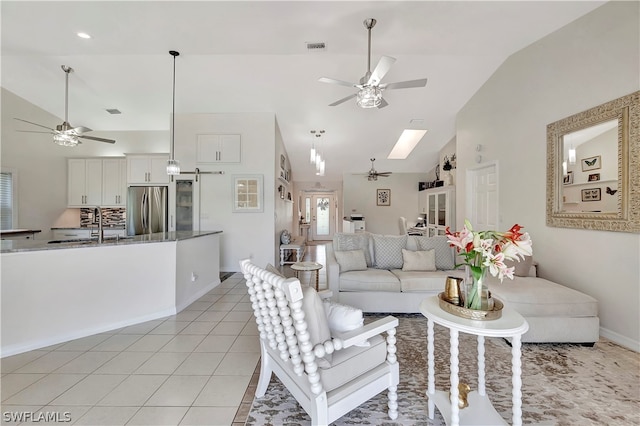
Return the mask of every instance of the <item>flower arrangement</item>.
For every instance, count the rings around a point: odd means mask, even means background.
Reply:
[[[446,233],[450,246],[455,247],[458,253],[464,258],[464,262],[455,266],[466,265],[469,269],[473,284],[468,296],[465,300],[465,307],[472,309],[481,309],[482,283],[487,271],[502,280],[506,277],[513,280],[514,267],[507,267],[504,260],[515,260],[520,261],[525,255],[532,256],[532,242],[528,233],[521,233],[522,226],[515,224],[507,232],[488,231],[478,231],[474,232],[469,221],[465,219],[465,225],[461,231],[451,233],[447,226]]]

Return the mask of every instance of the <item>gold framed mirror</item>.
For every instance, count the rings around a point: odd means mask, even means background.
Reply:
[[[546,222],[548,226],[639,233],[640,229],[640,91],[638,91],[547,125],[547,191]]]

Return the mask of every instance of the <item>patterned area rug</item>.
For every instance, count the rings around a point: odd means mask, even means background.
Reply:
[[[552,344],[524,344],[522,349],[523,381],[523,424],[549,425],[640,425],[640,355],[602,339],[593,347]],[[428,418],[427,398],[425,394],[427,386],[426,319],[420,314],[408,315],[398,314],[399,322],[397,347],[400,364],[400,384],[398,388],[399,418],[392,422],[387,416],[387,393],[379,395],[336,421],[334,425],[369,424],[380,425],[444,425],[443,419],[437,408],[433,421]],[[246,425],[310,425],[310,418],[274,375],[264,398],[255,398]],[[487,338],[485,342],[487,394],[506,422],[511,424],[511,348],[503,339]],[[436,389],[449,389],[449,333],[445,328],[435,325]],[[477,390],[476,337],[460,333],[460,380],[470,385],[472,390]],[[367,320],[376,319],[375,315],[367,315]]]

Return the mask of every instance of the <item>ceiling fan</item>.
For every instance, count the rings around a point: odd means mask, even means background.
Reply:
[[[390,177],[388,176],[392,174],[392,172],[377,172],[374,167],[375,158],[371,158],[370,160],[372,164],[371,168],[367,174],[367,177],[368,181],[377,181],[377,180],[379,176],[384,177]]]
[[[383,108],[389,104],[382,97],[382,92],[386,90],[407,88],[424,87],[427,82],[426,78],[422,79],[392,83],[386,83],[380,84],[380,82],[396,59],[388,56],[382,56],[373,72],[371,72],[371,30],[376,24],[376,19],[368,18],[363,23],[368,32],[368,54],[367,71],[365,75],[360,79],[359,83],[352,83],[325,77],[322,77],[318,80],[321,82],[359,88],[358,92],[341,99],[328,105],[335,106],[345,102],[355,97],[357,101],[357,105],[363,108]]]
[[[68,123],[68,84],[69,74],[74,71],[71,67],[63,65],[61,67],[65,74],[65,113],[64,122],[53,129],[46,126],[19,118],[14,118],[16,120],[47,129],[49,132],[25,130],[18,130],[19,132],[42,133],[54,134],[53,139],[54,143],[64,146],[75,146],[80,143],[82,143],[79,138],[114,144],[115,140],[84,135],[82,134],[93,130],[84,126],[74,127]]]

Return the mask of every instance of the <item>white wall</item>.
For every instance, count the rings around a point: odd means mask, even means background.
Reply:
[[[46,240],[51,238],[50,228],[56,226],[79,226],[79,209],[67,209],[67,157],[116,156],[122,156],[127,152],[169,152],[169,131],[123,132],[91,132],[92,136],[105,137],[115,139],[117,143],[112,145],[88,140],[75,148],[62,147],[53,143],[50,134],[17,132],[16,129],[25,130],[39,129],[37,127],[16,121],[15,117],[54,127],[64,120],[48,113],[3,88],[1,92],[2,115],[1,144],[1,166],[17,169],[18,175],[18,228],[42,229],[42,234],[37,234],[36,239]],[[71,123],[78,126],[83,123]]]
[[[275,257],[274,236],[276,232],[274,219],[276,188],[275,166],[276,162],[276,128],[275,115],[271,113],[229,113],[227,114],[176,114],[175,123],[175,155],[181,162],[181,170],[193,170],[196,166],[195,162],[196,134],[201,133],[241,134],[241,162],[203,165],[198,165],[201,171],[223,171],[224,175],[202,175],[200,185],[200,230],[223,230],[220,240],[220,271],[240,271],[239,261],[250,256],[255,264],[262,265],[274,262]],[[262,212],[234,213],[232,209],[234,175],[257,175],[263,175],[263,202],[264,208]]]
[[[486,161],[495,160],[499,161],[500,213],[501,228],[505,229],[516,223],[522,224],[532,237],[535,257],[538,262],[541,276],[597,297],[603,336],[640,351],[640,236],[635,234],[547,227],[545,223],[546,177],[546,126],[550,123],[635,91],[640,88],[640,28],[638,2],[610,2],[511,56],[469,101],[457,116],[458,189],[457,194],[457,224],[461,225],[465,216],[465,169],[475,166],[476,144],[483,145],[482,155]]]
[[[394,173],[387,177],[379,177],[377,181],[368,181],[366,175],[344,174],[343,179],[343,198],[344,216],[348,217],[353,212],[361,213],[365,216],[366,231],[379,234],[399,235],[399,217],[404,216],[408,223],[416,223],[419,212],[418,201],[418,182],[426,180],[427,173]],[[390,206],[377,206],[377,189],[391,189]]]

